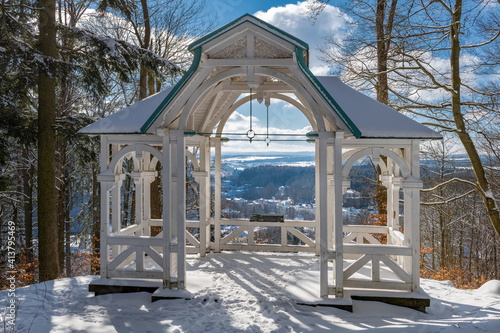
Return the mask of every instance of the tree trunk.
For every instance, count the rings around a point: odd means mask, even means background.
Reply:
[[[69,209],[65,209],[65,226],[64,230],[65,234],[65,258],[66,274],[67,278],[72,276],[71,261],[71,237],[70,233],[71,231],[70,214]],[[66,203],[69,208],[69,194],[65,194],[66,199]]]
[[[38,226],[39,248],[39,275],[40,281],[52,280],[59,276],[59,272],[57,238],[53,236],[57,234],[55,179],[55,135],[53,127],[55,121],[56,99],[56,83],[54,78],[42,71],[39,75],[38,84],[39,106],[38,113]],[[40,7],[39,28],[39,45],[41,53],[47,57],[56,58],[57,52],[55,18],[55,0],[42,0],[38,3]]]
[[[149,72],[148,77],[148,83],[149,95],[154,95],[156,93],[155,86],[155,79],[151,72]]]
[[[392,0],[386,23],[386,14],[387,0],[377,0],[376,17],[376,24],[375,26],[377,38],[377,82],[376,86],[377,96],[377,100],[382,103],[388,105],[389,100],[388,95],[389,89],[388,84],[387,69],[388,55],[390,47],[392,30],[394,17],[397,4],[397,0]],[[387,189],[379,180],[381,173],[380,167],[375,166],[377,174],[376,189],[376,201],[379,215],[386,214],[387,196]],[[387,162],[387,158],[384,158],[384,162]]]
[[[450,60],[451,70],[452,100],[452,112],[457,131],[458,136],[464,147],[470,160],[476,177],[478,188],[480,192],[491,223],[497,234],[500,238],[500,217],[498,208],[496,206],[495,199],[491,190],[490,184],[486,177],[485,171],[478,152],[466,128],[464,118],[461,109],[461,103],[460,90],[461,86],[460,69],[460,29],[462,10],[462,0],[456,0],[454,10],[452,16],[452,24],[450,30],[451,52]]]
[[[498,268],[497,251],[497,247],[495,243],[494,250],[494,254],[493,252],[494,258],[494,279],[499,279]]]
[[[26,253],[28,261],[33,261],[33,213],[33,178],[34,168],[32,163],[28,162],[30,167],[23,171],[23,183],[24,205],[25,231],[25,239]],[[23,155],[25,160],[29,161],[28,147],[23,147]]]
[[[447,266],[446,243],[446,227],[444,219],[442,215],[442,212],[439,212],[439,217],[440,235],[441,239],[440,248],[440,268],[443,268]]]
[[[65,178],[64,173],[66,150],[64,139],[60,138],[57,143],[56,146],[59,157],[56,164],[56,184],[57,198],[56,203],[57,207],[58,243],[58,255],[59,265],[62,273],[64,265],[64,243],[65,237],[64,233],[65,225],[65,210],[66,212],[65,202],[66,182]],[[61,117],[60,111],[57,116]]]
[[[151,32],[150,20],[147,3],[147,0],[141,0],[141,4],[143,12],[144,26],[144,37],[141,47],[148,50],[150,46]],[[142,100],[148,96],[148,71],[145,67],[141,65],[140,69],[139,92],[139,100]],[[136,36],[140,39],[141,40],[140,36]]]
[[[92,192],[92,235],[91,233],[93,247],[93,251],[92,256],[96,259],[100,258],[100,203],[99,184],[97,180],[98,168],[96,163],[92,163],[92,185],[93,183]],[[100,273],[100,266],[96,264],[91,264],[91,274],[95,275]],[[95,263],[92,260],[91,263]]]

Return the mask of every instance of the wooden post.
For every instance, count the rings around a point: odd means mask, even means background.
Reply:
[[[100,187],[101,191],[100,196],[101,205],[100,214],[100,263],[100,276],[103,278],[107,278],[107,266],[109,257],[109,253],[107,243],[107,238],[109,231],[109,215],[110,211],[109,202],[109,191],[112,185],[110,182],[104,182],[100,181]],[[101,136],[100,149],[100,173],[104,173],[109,167],[109,145],[107,136]]]
[[[403,182],[402,186],[404,190],[404,236],[405,244],[411,247],[412,254],[411,257],[406,257],[403,263],[403,267],[411,276],[411,291],[419,291],[420,257],[420,239],[419,226],[420,190],[423,184],[419,178],[420,167],[419,156],[419,140],[412,140],[411,149],[405,148],[405,161],[410,169],[411,175],[406,177]]]
[[[100,275],[103,279],[108,277],[107,270],[109,256],[109,252],[107,242],[107,237],[109,233],[109,215],[110,211],[109,202],[109,191],[112,185],[110,182],[101,182],[101,206],[100,217],[101,221],[100,240]]]
[[[153,167],[152,169],[151,156],[148,152],[144,152],[143,165],[144,165],[143,170],[147,171],[147,175],[142,177],[142,213],[144,224],[142,230],[142,235],[146,236],[150,236],[151,226],[150,228],[151,214],[151,196],[150,198],[151,190],[151,183],[154,178],[150,174],[155,172]],[[163,161],[159,161],[160,163]]]
[[[287,227],[283,226],[282,225],[280,229],[281,233],[281,245],[282,247],[286,247],[288,242],[287,241],[288,232]],[[253,232],[253,227],[251,227],[252,229],[252,234]],[[251,228],[247,229],[250,230],[250,229]]]
[[[411,225],[413,241],[412,242],[412,266],[411,270],[412,274],[412,283],[411,290],[417,292],[419,291],[420,265],[420,190],[423,186],[422,182],[420,181],[416,188],[412,189],[411,194],[412,206],[411,204],[412,212],[411,211],[412,218]],[[412,144],[411,171],[414,178],[420,180],[420,157],[419,153],[420,143],[418,140],[412,140],[411,146]]]
[[[342,149],[344,133],[340,131],[335,132],[334,151],[334,234],[335,256],[334,276],[335,282],[335,297],[343,297],[343,216],[342,212],[343,192],[342,163]]]
[[[115,180],[113,186],[111,190],[112,194],[112,204],[111,208],[112,220],[112,226],[111,230],[114,235],[121,229],[121,200],[120,196],[122,183],[122,179],[123,179],[121,174],[115,176]],[[112,245],[112,258],[115,258],[121,251],[121,246],[117,245]]]
[[[200,172],[202,172],[206,175],[199,177],[200,193],[199,203],[200,205],[199,212],[200,228],[199,226],[200,242],[199,256],[205,257],[208,243],[209,243],[209,230],[208,230],[210,214],[210,146],[207,138],[202,138],[200,145]]]
[[[328,193],[328,200],[331,201],[334,196],[334,146],[333,148],[334,142],[332,141],[327,143],[327,169],[328,189],[327,187]],[[327,211],[328,227],[327,231],[328,235],[328,248],[329,250],[333,249],[334,245],[334,205],[328,204],[327,207]]]
[[[214,231],[215,252],[219,254],[220,250],[221,216],[221,141],[219,137],[214,139],[215,147],[215,194],[215,203],[214,222],[215,226]]]
[[[315,139],[315,223],[316,221],[315,228],[315,236],[316,250],[315,252],[318,257],[320,254],[320,237],[321,233],[320,218],[320,205],[319,201],[320,195],[319,185],[320,183],[319,174],[320,176],[319,167],[320,164],[319,159],[320,150],[319,152],[319,141]]]
[[[327,163],[327,141],[331,136],[332,132],[319,132],[319,138],[318,136],[319,146],[318,152],[319,158],[319,205],[320,219],[319,223],[320,229],[320,236],[319,240],[320,246],[320,297],[328,296],[328,219],[327,209],[328,201],[328,186]]]
[[[172,133],[176,136],[177,146],[177,205],[177,284],[177,289],[185,289],[186,273],[186,196],[186,164],[185,141],[184,130],[176,130]]]
[[[171,251],[170,247],[171,243],[171,195],[172,179],[170,160],[171,153],[170,138],[169,136],[163,136],[162,141],[163,145],[162,154],[163,152],[162,171],[162,179],[163,203],[162,201],[163,209],[163,282],[163,288],[170,288],[171,270]]]
[[[144,179],[142,175],[142,172],[140,170],[139,174],[134,175],[135,195],[135,223],[138,225],[142,223],[143,221],[143,185]]]
[[[150,224],[151,218],[151,184],[154,178],[155,177],[147,176],[143,178],[143,219],[148,223],[145,223],[143,230],[143,235],[148,236],[152,235],[151,234],[151,228]]]

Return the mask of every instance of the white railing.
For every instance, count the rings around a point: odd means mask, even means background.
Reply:
[[[359,288],[388,289],[399,290],[411,290],[411,277],[410,273],[405,271],[399,264],[403,262],[403,257],[412,257],[412,249],[404,243],[404,236],[401,232],[392,230],[386,226],[356,225],[343,226],[343,231],[349,234],[344,238],[343,251],[345,259],[357,259],[350,266],[343,270],[344,287]],[[371,276],[370,280],[353,277],[353,275],[367,266],[370,265],[371,272]],[[382,244],[371,234],[383,234],[387,235],[388,244]],[[385,265],[386,271],[386,275],[393,275],[389,278],[383,278],[381,274],[381,263]]]
[[[344,287],[410,290],[411,275],[399,265],[412,254],[410,247],[405,243],[403,234],[386,226],[356,225],[347,225],[342,228],[346,235],[343,242],[344,259],[356,259],[344,271]],[[128,226],[108,235],[106,240],[108,248],[112,249],[112,257],[106,264],[108,277],[148,278],[162,278],[163,254],[163,232],[151,237],[151,227],[163,227],[163,221],[159,219],[151,219],[142,223]],[[248,251],[300,252],[316,252],[316,242],[297,228],[309,228],[314,231],[317,221],[299,221],[287,220],[283,222],[265,222],[251,221],[247,219],[220,219],[220,227],[229,226],[233,229],[228,234],[215,239],[219,241],[219,250]],[[279,227],[281,239],[277,244],[262,243],[256,236],[257,228]],[[200,252],[200,241],[186,229],[186,252],[192,254]],[[371,266],[371,280],[357,278],[356,272]],[[392,279],[385,281],[381,273],[381,262],[385,270],[392,271]],[[382,244],[372,234],[386,234],[389,245]],[[301,241],[304,245],[289,244],[287,238],[289,233]],[[200,221],[186,221],[186,227],[200,229]],[[144,266],[146,257],[153,261],[153,265]],[[211,242],[206,246],[207,250],[215,248],[215,244]],[[237,237],[243,233],[247,233],[246,237]],[[214,224],[213,219],[209,219],[208,224]]]
[[[247,219],[220,219],[220,225],[223,226],[237,227],[233,231],[221,238],[219,242],[219,246],[220,250],[255,251],[290,252],[316,252],[316,242],[296,228],[315,228],[317,222],[313,221],[303,221],[287,220],[283,222],[269,222],[251,221]],[[259,243],[255,238],[255,228],[272,227],[280,228],[280,242],[275,244]],[[303,245],[296,245],[288,243],[288,232],[305,244]],[[232,242],[236,237],[245,232],[247,233],[246,242]]]

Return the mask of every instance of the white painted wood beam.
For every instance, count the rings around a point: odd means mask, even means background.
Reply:
[[[335,132],[334,145],[334,157],[333,155],[334,173],[334,229],[335,261],[334,265],[335,277],[335,297],[343,297],[343,216],[342,212],[343,194],[342,156],[344,132],[340,131]]]
[[[207,125],[202,128],[200,132],[203,133],[212,132],[217,124],[221,122],[224,116],[225,116],[229,109],[232,109],[232,107],[237,100],[241,94],[232,92],[227,92],[229,93],[224,93],[227,95],[227,99],[224,100],[223,104],[219,107],[214,115],[210,120]],[[216,130],[219,131],[219,129]]]
[[[171,239],[171,220],[172,216],[171,211],[171,192],[172,184],[171,155],[170,137],[167,135],[162,138],[163,146],[162,172],[163,208],[163,238],[162,242],[163,250],[163,288],[170,288],[171,270],[171,253],[170,249]]]
[[[152,129],[163,127],[168,127],[178,116],[180,111],[191,97],[195,90],[205,81],[208,76],[212,71],[212,67],[200,67],[197,71],[189,81],[187,84],[170,104],[170,108],[163,116],[158,118],[151,126]]]
[[[255,94],[259,90],[267,92],[293,93],[296,91],[290,86],[285,84],[276,84],[264,84],[257,86],[259,87],[254,89]],[[245,93],[249,93],[249,88],[247,84],[231,83],[225,81],[222,89],[225,91],[231,91]]]
[[[177,173],[176,204],[177,214],[175,223],[177,224],[177,289],[185,289],[186,277],[186,235],[185,237],[186,229],[185,223],[186,217],[186,156],[185,151],[184,130],[172,130],[171,133],[176,137],[176,141],[177,167],[176,165]]]
[[[333,132],[319,132],[318,137],[319,147],[318,151],[319,159],[319,201],[320,221],[319,223],[321,232],[319,240],[320,244],[320,297],[328,296],[328,219],[328,207],[327,209],[328,201],[328,187],[327,164],[327,148],[328,140],[333,138]]]
[[[283,67],[292,66],[296,64],[292,58],[281,58],[277,59],[261,58],[235,58],[233,59],[207,59],[205,62],[207,66],[218,67],[228,67],[249,66],[247,65],[254,66],[279,67]]]
[[[214,181],[215,191],[215,195],[214,230],[215,253],[220,252],[220,246],[221,218],[221,142],[220,138],[211,138],[210,140],[214,142],[215,146],[215,174]]]
[[[214,91],[212,91],[216,94],[214,95],[207,110],[205,111],[204,116],[202,121],[198,127],[198,129],[204,128],[209,121],[212,117],[216,109],[216,107],[223,96],[227,98],[227,94],[222,93],[219,89],[217,92],[214,88]],[[225,85],[221,84],[220,89]]]

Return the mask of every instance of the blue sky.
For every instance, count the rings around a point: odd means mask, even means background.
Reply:
[[[254,15],[263,20],[284,30],[309,44],[310,52],[310,69],[317,75],[327,75],[330,68],[318,59],[320,53],[318,49],[324,42],[324,37],[333,35],[342,36],[345,18],[339,10],[332,6],[328,6],[318,18],[315,24],[311,23],[304,14],[306,10],[305,2],[292,1],[234,0],[208,0],[209,8],[218,19],[218,26],[221,26],[247,13]],[[269,119],[270,133],[303,133],[312,130],[308,121],[298,109],[281,101],[271,100]],[[269,152],[274,151],[309,151],[314,149],[314,145],[292,141],[294,142],[272,142],[269,147],[262,143],[255,142],[251,144],[239,142],[231,142],[225,145],[226,151],[237,150]],[[235,111],[226,126],[225,132],[246,132],[249,122],[249,107],[248,103]],[[267,125],[265,106],[253,101],[254,115],[253,120],[254,128],[257,133],[265,133]]]
[[[222,25],[231,21],[247,13],[252,15],[258,11],[266,11],[272,7],[277,7],[284,6],[287,4],[296,4],[298,1],[276,1],[254,0],[208,0],[209,5],[213,11],[218,17],[220,21],[219,23]]]

